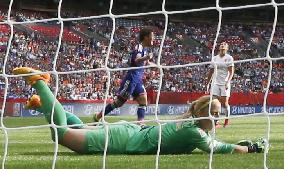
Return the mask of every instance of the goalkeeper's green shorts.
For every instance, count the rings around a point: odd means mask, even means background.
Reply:
[[[88,130],[85,136],[85,141],[84,146],[85,148],[84,153],[88,154],[103,153],[105,144],[105,134],[104,130],[90,130],[89,132]]]

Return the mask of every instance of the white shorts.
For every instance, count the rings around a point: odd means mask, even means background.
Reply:
[[[229,84],[227,91],[225,88],[225,85],[215,85],[217,84],[213,85],[212,92],[213,95],[218,96],[223,96],[230,97],[230,93],[231,87]]]

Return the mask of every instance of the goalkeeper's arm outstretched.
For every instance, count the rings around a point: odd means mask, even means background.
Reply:
[[[61,104],[56,99],[48,86],[50,78],[49,74],[45,74],[28,67],[20,67],[13,70],[13,74],[28,74],[33,73],[33,75],[24,76],[27,82],[36,90],[38,95],[34,95],[26,102],[26,108],[33,109],[43,113],[48,123],[54,122],[58,127],[55,133],[51,128],[53,141],[56,133],[58,135],[58,143],[78,153],[85,154],[103,153],[105,146],[105,136],[106,128],[103,126],[96,127],[96,129],[89,129],[85,128],[81,120],[76,116],[64,110]],[[247,141],[243,141],[238,144],[228,144],[216,141],[211,142],[211,137],[206,133],[212,129],[212,121],[208,119],[186,121],[177,123],[171,122],[162,125],[162,135],[161,154],[169,154],[190,153],[197,148],[206,152],[210,152],[212,146],[215,153],[231,153],[235,152],[242,153],[262,152],[265,141],[254,143]],[[108,153],[113,154],[156,154],[158,144],[159,126],[154,126],[143,129],[138,125],[129,123],[124,124],[108,125]],[[185,119],[192,117],[208,117],[208,112],[210,101],[209,96],[204,96],[192,103],[190,110],[181,117]],[[220,102],[214,98],[211,103],[211,114],[218,117],[221,107]],[[54,103],[54,110],[53,121],[51,118]],[[66,125],[72,125],[72,128]]]

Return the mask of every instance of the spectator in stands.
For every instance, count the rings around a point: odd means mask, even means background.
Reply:
[[[101,19],[74,21],[70,36],[74,34],[86,33],[86,37],[77,42],[63,38],[58,56],[56,62],[54,59],[56,54],[58,41],[57,37],[53,37],[47,36],[41,32],[32,30],[32,27],[27,26],[25,30],[14,26],[14,34],[8,58],[5,67],[6,73],[10,73],[11,68],[17,66],[28,66],[47,71],[53,70],[53,64],[56,63],[56,71],[63,72],[81,70],[86,70],[103,67],[106,59],[111,31],[112,31],[112,19],[101,18]],[[161,62],[162,65],[179,65],[204,62],[211,60],[211,51],[212,49],[217,27],[204,22],[200,23],[173,22],[171,21],[168,26],[168,30],[162,51]],[[244,24],[223,24],[221,28],[219,40],[228,42],[232,48],[230,51],[235,60],[240,60],[266,56],[262,46],[265,45],[271,34],[271,26],[258,24],[253,26]],[[136,38],[140,29],[147,24],[151,24],[155,32],[154,51],[158,56],[159,48],[163,33],[163,28],[160,26],[163,22],[156,23],[152,21],[148,23],[138,19],[117,19],[115,33],[109,58],[106,63],[109,68],[115,68],[128,67],[127,63],[130,50],[137,42]],[[203,92],[206,90],[206,83],[201,75],[206,73],[208,69],[205,65],[201,65],[178,69],[165,69],[161,91],[170,91],[173,84],[176,92],[182,91]],[[253,62],[238,63],[236,67],[236,72],[232,87],[232,92],[262,92],[265,87],[261,79],[266,79],[268,71],[264,62]],[[277,25],[271,48],[271,57],[278,57],[284,54],[283,26]],[[10,34],[10,29],[8,25],[2,24],[0,27],[0,66],[3,67],[8,41]],[[278,61],[273,63],[272,77],[272,82],[270,86],[273,92],[283,91],[284,87],[281,85],[284,79],[278,72],[284,72],[283,66],[278,66]],[[48,13],[23,10],[17,13],[11,13],[14,20],[18,17],[24,20],[37,20],[50,17]],[[96,81],[100,81],[105,74],[97,71],[92,73],[96,80],[83,83],[90,83],[92,89],[100,96],[96,98],[104,98],[104,88],[95,88]],[[145,85],[146,88],[151,88],[158,89],[157,82],[158,76],[151,77],[151,73],[145,72],[145,79],[149,79]],[[9,80],[8,96],[15,97],[24,97],[17,95],[16,91],[11,89],[22,81],[11,78]],[[58,30],[58,24],[51,22],[40,24],[44,28],[43,32],[50,30]],[[69,78],[69,84],[73,84],[72,91],[78,87],[71,81],[79,78],[73,74],[67,75],[60,75],[59,79]],[[65,84],[59,86],[59,95],[70,100],[70,92],[65,94]],[[0,19],[7,19],[7,12],[0,12]],[[83,87],[79,95],[84,95],[84,92],[88,92],[87,86]],[[184,42],[190,40],[194,40],[196,45],[190,45]],[[73,16],[77,16],[69,12],[63,15],[64,17]],[[115,92],[118,88],[114,85],[111,85],[111,90]],[[120,74],[120,76],[124,76],[123,72],[116,71],[114,74]],[[186,75],[180,75],[183,73],[193,76],[189,80]],[[243,33],[250,37],[244,38]],[[111,84],[116,83],[111,78]],[[82,77],[88,76],[82,73]]]

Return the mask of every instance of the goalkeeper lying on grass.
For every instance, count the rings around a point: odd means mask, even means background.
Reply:
[[[212,128],[212,121],[208,119],[204,119],[200,120],[195,120],[180,122],[168,122],[162,125],[162,131],[161,154],[171,154],[190,153],[196,148],[209,153],[212,145],[215,153],[231,153],[235,152],[240,153],[247,153],[262,152],[265,141],[263,140],[253,143],[249,141],[244,141],[239,144],[240,145],[223,143],[215,140],[211,142],[211,138],[208,133]],[[84,128],[80,119],[76,116],[64,110],[61,104],[56,99],[53,119],[55,124],[62,127],[57,128],[58,140],[60,144],[78,153],[86,154],[101,153],[104,151],[105,141],[105,130],[104,126],[99,126],[94,129],[90,129]],[[108,148],[107,152],[111,154],[155,154],[158,146],[158,140],[159,126],[153,126],[143,129],[138,125],[128,123],[130,124],[123,124],[109,125],[108,144]],[[47,84],[49,82],[50,78],[49,74],[36,74],[28,76],[25,76],[26,81],[37,91],[38,95],[34,95],[27,101],[26,108],[30,109],[34,109],[44,114],[47,121],[51,124],[51,114],[54,100],[54,96]],[[210,96],[204,96],[193,102],[191,108],[182,117],[183,119],[203,117],[208,117],[208,109],[210,102]],[[213,116],[218,116],[221,108],[220,102],[216,99],[213,99],[211,105],[211,112]],[[26,74],[40,72],[28,67],[20,67],[13,70],[13,74]],[[78,124],[78,128],[63,127],[67,125],[74,125]],[[53,141],[55,133],[52,132]]]

